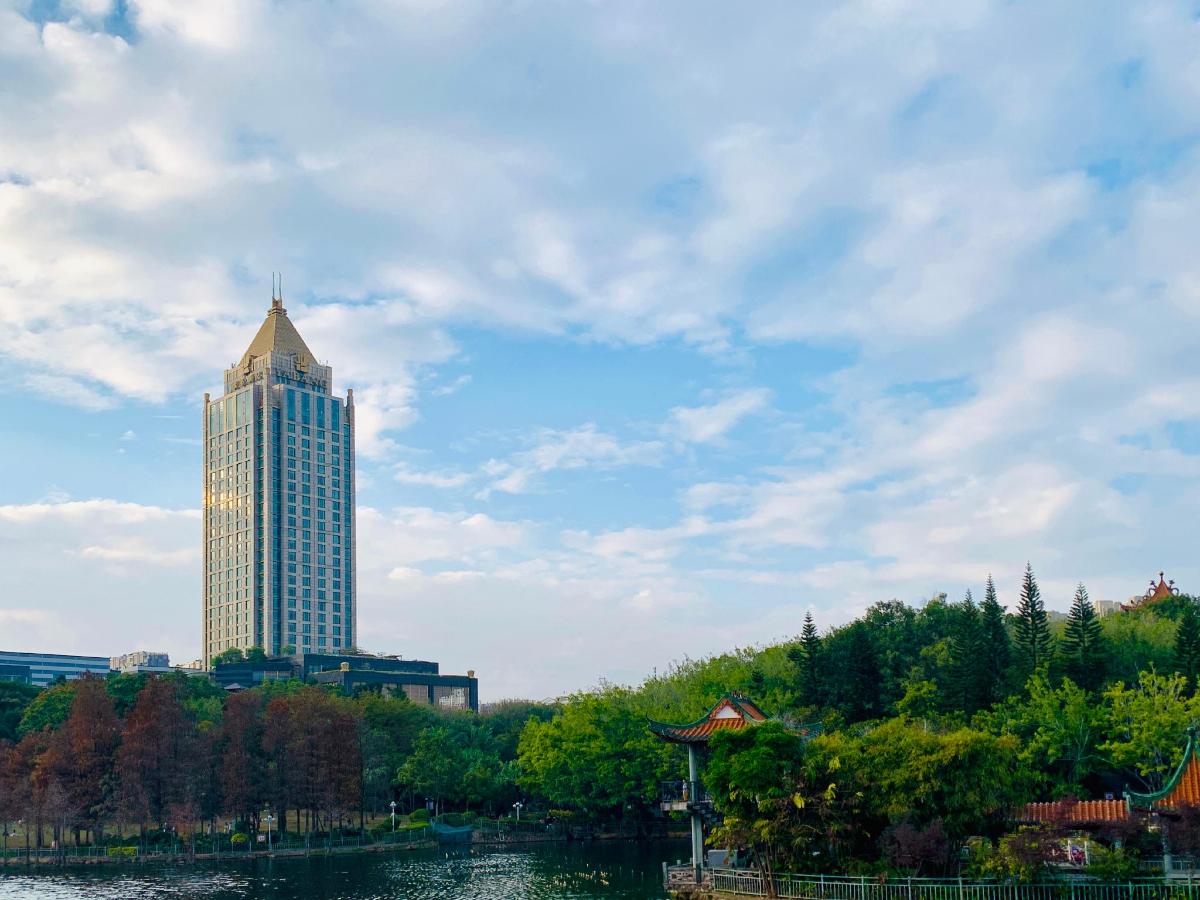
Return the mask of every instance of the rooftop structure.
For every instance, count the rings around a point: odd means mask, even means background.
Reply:
[[[127,673],[134,672],[168,672],[171,668],[168,654],[164,652],[158,652],[139,650],[116,656],[110,658],[109,665],[111,670]]]
[[[1174,580],[1166,581],[1165,573],[1160,571],[1157,583],[1151,578],[1147,591],[1139,597],[1131,598],[1129,602],[1121,605],[1122,610],[1126,611],[1155,604],[1173,596],[1177,596],[1180,592],[1175,586]]]

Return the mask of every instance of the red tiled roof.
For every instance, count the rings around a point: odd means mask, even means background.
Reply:
[[[1126,800],[1116,799],[1112,800],[1084,800],[1080,801],[1064,800],[1049,802],[1028,803],[1020,809],[1016,817],[1019,821],[1070,824],[1096,823],[1125,820],[1130,815]]]
[[[1198,741],[1196,728],[1189,728],[1189,737],[1183,757],[1178,768],[1161,790],[1149,793],[1127,792],[1131,805],[1143,808],[1164,809],[1176,809],[1188,805],[1200,805],[1200,757],[1198,757]]]
[[[691,723],[676,725],[651,721],[650,729],[664,740],[681,743],[706,743],[711,735],[717,730],[739,729],[766,721],[769,717],[749,699],[737,694],[729,694],[724,697],[701,718]]]

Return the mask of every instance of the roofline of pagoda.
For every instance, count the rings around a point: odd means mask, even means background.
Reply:
[[[1177,788],[1193,758],[1200,755],[1197,727],[1193,725],[1187,729],[1188,737],[1186,748],[1180,763],[1164,787],[1158,791],[1142,793],[1126,789],[1125,794],[1125,799],[1131,810],[1136,806],[1140,808],[1152,809],[1154,805],[1167,797]]]

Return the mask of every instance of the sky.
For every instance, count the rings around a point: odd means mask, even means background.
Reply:
[[[183,662],[200,655],[200,407],[264,319],[275,270],[300,334],[357,400],[359,644],[478,673],[482,699],[555,696],[608,681],[634,683],[683,659],[790,638],[810,610],[822,629],[848,621],[875,601],[979,594],[989,572],[1010,607],[1031,561],[1050,609],[1065,609],[1080,580],[1097,600],[1127,600],[1162,570],[1184,590],[1200,591],[1194,536],[1200,500],[1200,252],[1200,8],[1194,3],[1055,3],[875,0],[801,3],[612,2],[0,0],[0,648],[107,655],[152,648]]]

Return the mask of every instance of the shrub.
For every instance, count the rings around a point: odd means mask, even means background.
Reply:
[[[248,836],[240,831],[231,835],[231,843],[235,845],[242,845],[248,843]]]
[[[420,808],[412,812],[409,817],[411,822],[418,822],[427,823],[430,817],[428,809],[424,808]]]

